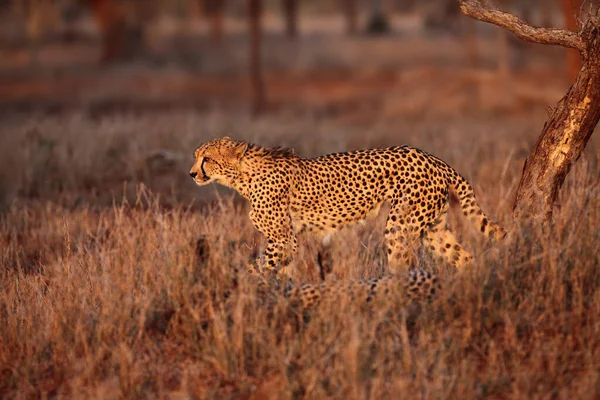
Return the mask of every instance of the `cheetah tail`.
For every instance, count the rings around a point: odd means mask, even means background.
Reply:
[[[453,171],[455,175],[451,177],[451,190],[455,193],[459,200],[460,206],[464,215],[471,223],[475,227],[486,237],[496,240],[501,240],[506,236],[507,232],[499,225],[491,221],[483,212],[476,199],[474,190],[467,180],[455,171]]]

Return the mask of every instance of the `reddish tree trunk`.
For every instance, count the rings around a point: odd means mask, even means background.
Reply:
[[[101,36],[102,49],[100,58],[101,62],[107,62],[122,57],[124,52],[122,36],[124,35],[124,21],[116,4],[111,0],[92,0],[92,11]]]
[[[464,21],[466,38],[465,39],[466,52],[469,66],[474,69],[477,67],[478,59],[478,49],[476,33],[476,27],[474,21],[469,19]]]
[[[123,5],[117,0],[91,0],[92,11],[101,35],[102,46],[100,62],[110,62],[138,56],[142,54],[147,50],[144,38],[143,25],[140,23],[133,23],[128,20],[128,14]],[[129,9],[129,13],[137,13],[138,18],[144,19],[143,16],[148,11],[140,7]]]
[[[578,31],[577,18],[581,5],[579,0],[562,0],[563,12],[565,20],[565,28],[572,31]],[[578,52],[572,48],[567,51],[567,73],[570,80],[574,80],[578,75],[580,68],[580,56]]]
[[[248,0],[249,16],[250,40],[249,67],[249,72],[251,83],[253,100],[252,101],[252,110],[254,115],[258,115],[263,112],[266,104],[266,96],[262,71],[261,54],[261,26],[262,4],[261,0]]]
[[[223,35],[224,17],[225,0],[203,0],[204,11],[208,18],[210,22],[210,27],[211,37],[217,42],[221,40]]]
[[[357,32],[357,28],[358,24],[357,21],[358,17],[357,13],[356,0],[341,0],[345,19],[346,23],[346,30],[348,34],[353,35]]]
[[[283,0],[283,7],[285,16],[286,26],[286,32],[288,37],[293,38],[297,36],[297,16],[298,0]]]
[[[509,83],[510,73],[509,46],[508,48],[508,32],[501,28],[498,28],[497,38],[498,56],[498,73],[502,80],[507,84]]]
[[[552,3],[548,1],[542,1],[541,4],[541,25],[544,26],[553,26],[553,22],[554,20],[553,15],[552,15],[554,11],[553,8]]]

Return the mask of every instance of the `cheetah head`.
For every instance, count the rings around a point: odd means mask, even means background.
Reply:
[[[224,138],[212,140],[201,145],[195,150],[194,155],[195,160],[189,172],[197,185],[201,186],[206,185],[214,181],[226,186],[230,186],[238,174],[240,162],[248,148],[248,143],[233,140],[225,136]]]

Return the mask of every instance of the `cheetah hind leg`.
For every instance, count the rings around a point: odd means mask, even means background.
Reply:
[[[470,253],[465,250],[458,242],[456,238],[447,225],[447,206],[434,222],[424,238],[424,245],[438,258],[457,268],[457,270],[461,270],[472,262],[473,258]]]
[[[386,223],[386,227],[384,235],[386,249],[388,262],[388,270],[393,275],[399,276],[405,273],[413,266],[415,249],[419,246],[419,239],[422,228],[416,218],[411,218],[410,213],[412,209],[407,204],[397,201],[393,201],[391,205],[389,214]]]

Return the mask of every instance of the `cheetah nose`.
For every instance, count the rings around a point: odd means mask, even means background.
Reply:
[[[193,178],[195,178],[197,175],[197,173],[195,172],[190,172],[189,175]]]

